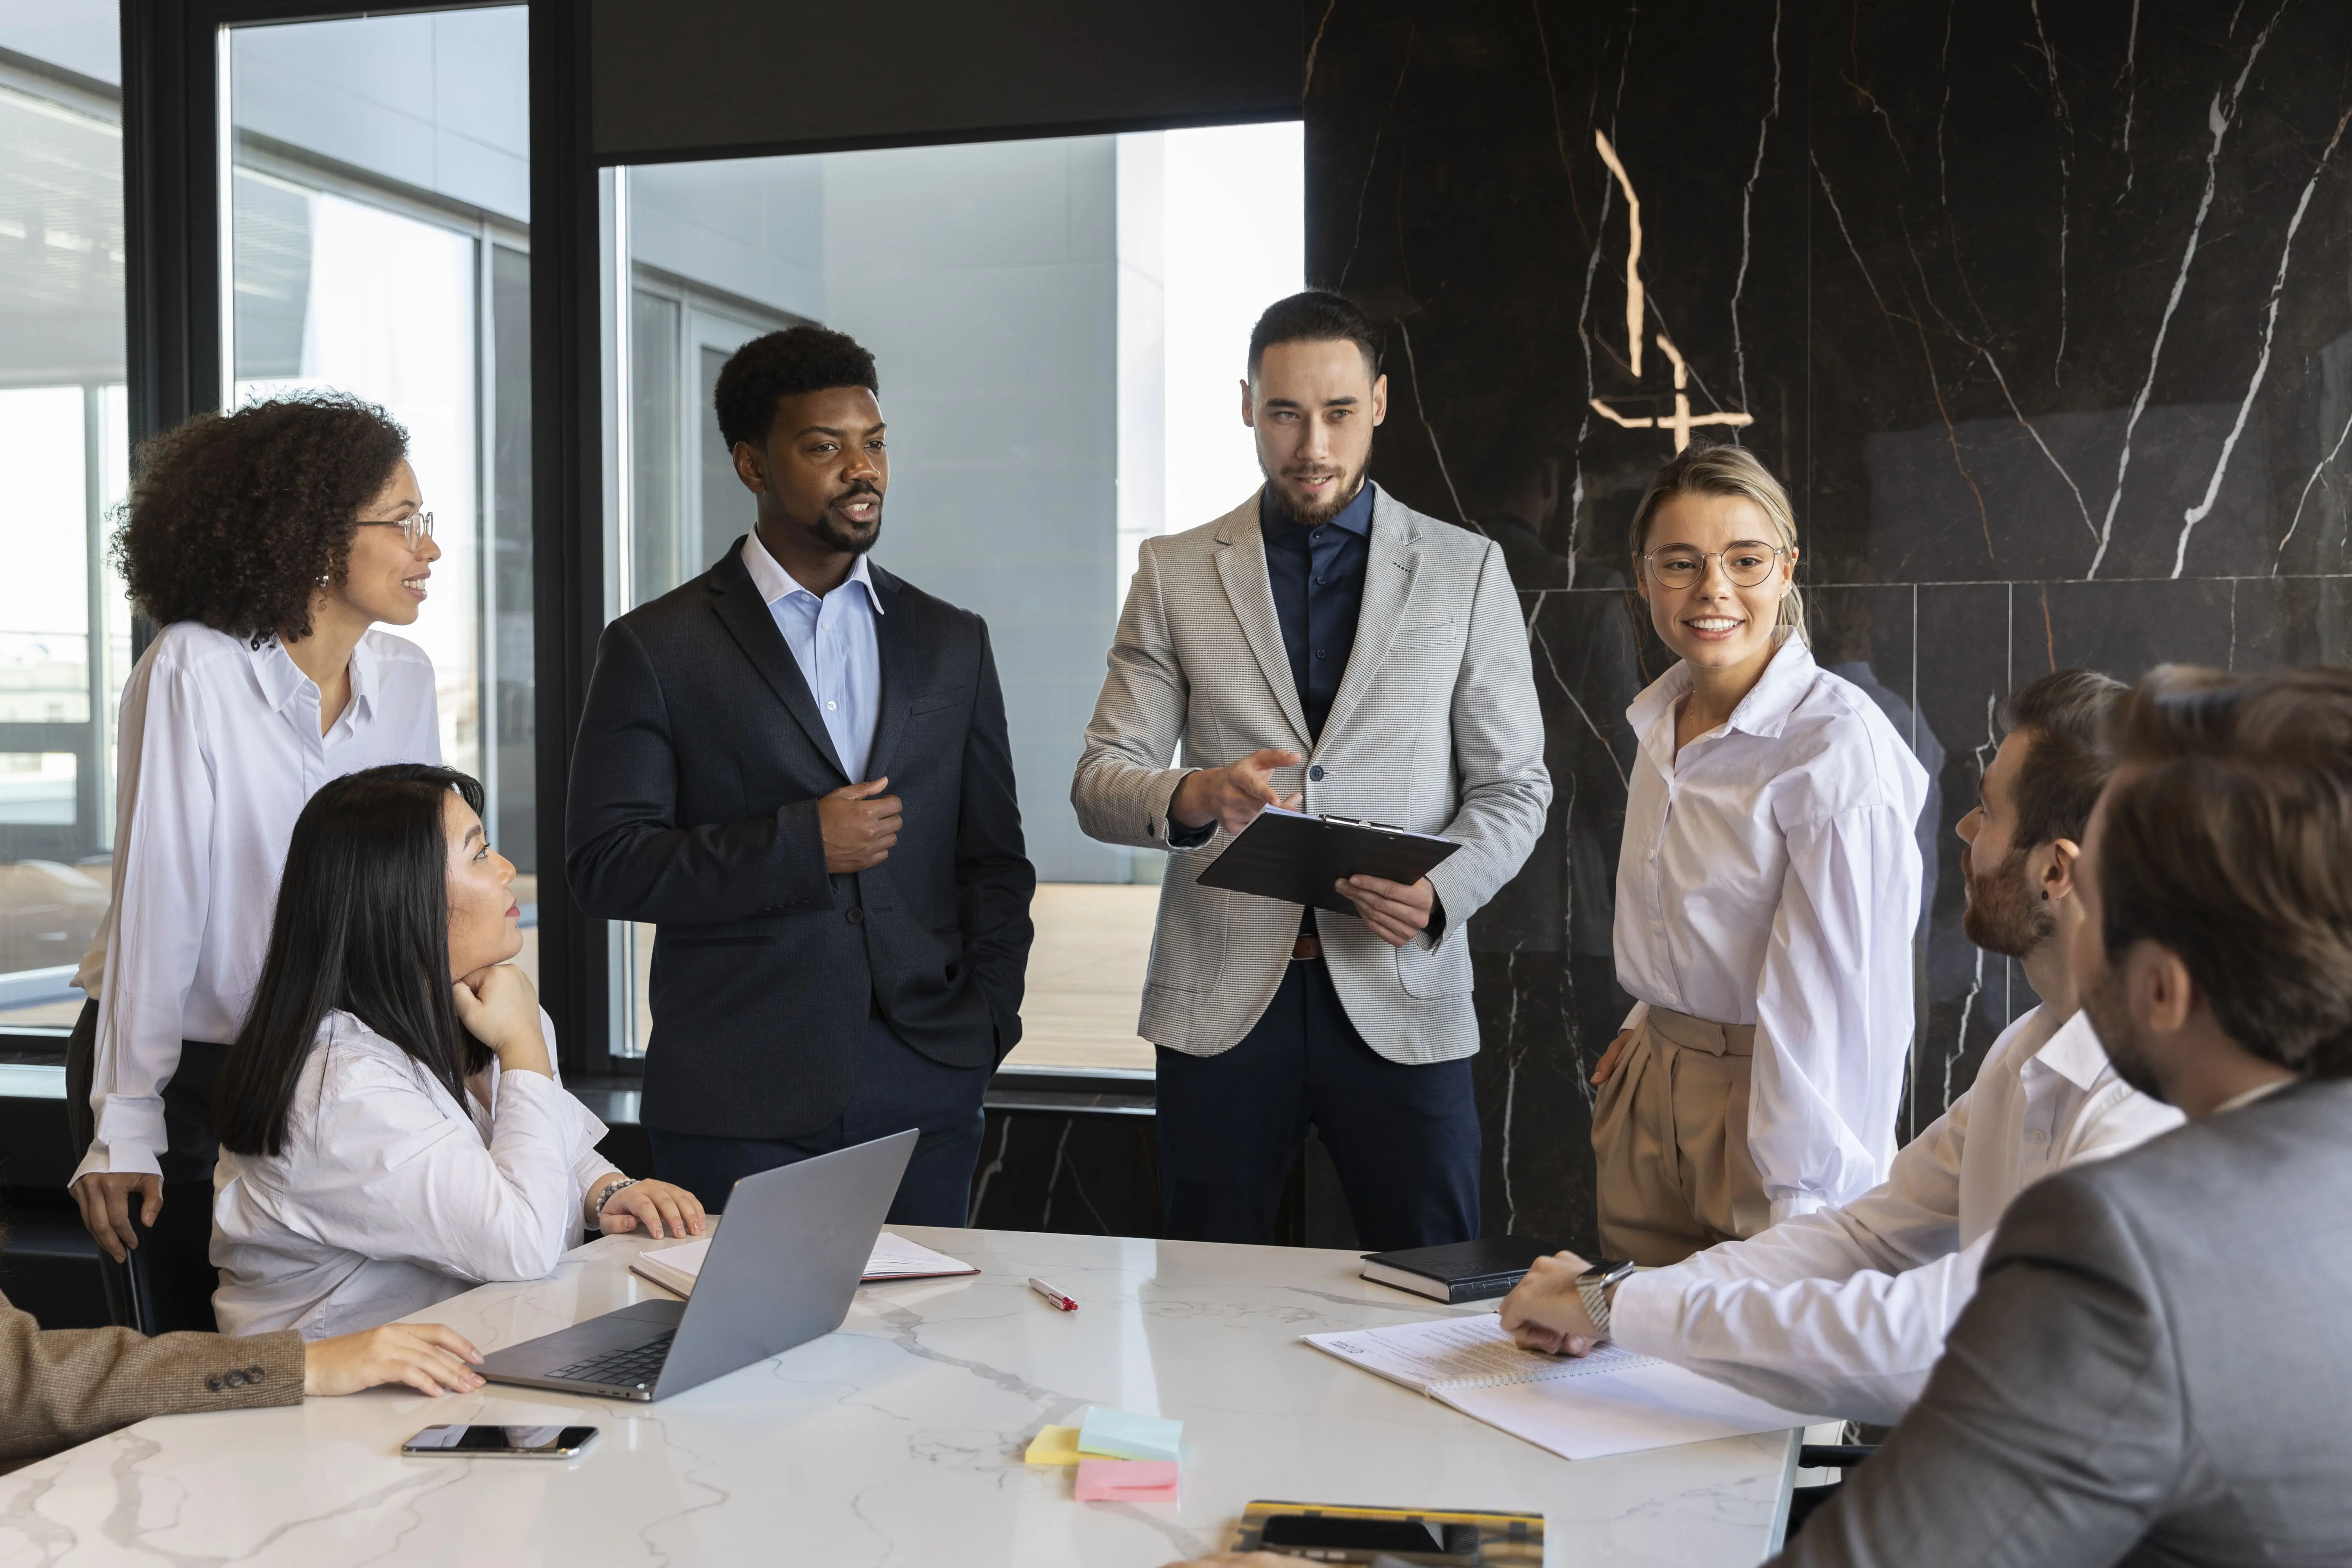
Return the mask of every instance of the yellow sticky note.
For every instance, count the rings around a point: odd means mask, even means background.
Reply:
[[[1066,1426],[1046,1426],[1036,1435],[1024,1454],[1024,1463],[1035,1465],[1072,1466],[1079,1463],[1081,1457],[1077,1447],[1079,1427]]]

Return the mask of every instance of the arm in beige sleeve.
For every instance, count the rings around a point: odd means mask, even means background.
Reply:
[[[0,1298],[0,1462],[37,1458],[153,1415],[298,1404],[303,1396],[305,1357],[303,1340],[292,1331],[244,1338],[197,1332],[173,1332],[149,1339],[128,1328],[42,1331],[33,1318]]]

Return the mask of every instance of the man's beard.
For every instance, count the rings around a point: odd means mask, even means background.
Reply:
[[[881,494],[873,486],[860,483],[843,492],[819,514],[811,530],[819,542],[835,550],[860,555],[870,550],[878,539],[882,517]],[[845,522],[835,510],[840,504],[860,495],[872,495],[876,500],[876,513],[872,523],[861,531]]]
[[[1978,947],[2000,955],[2020,959],[2050,939],[2055,929],[2055,914],[2032,897],[2026,867],[2026,851],[2013,848],[1998,866],[1984,874],[1976,873],[1967,851],[1962,855],[1967,900],[1963,916],[1963,935]]]
[[[1323,500],[1311,503],[1303,502],[1266,467],[1262,454],[1260,458],[1261,470],[1276,493],[1285,511],[1297,523],[1309,529],[1328,521],[1355,500],[1365,481],[1369,465],[1369,453],[1364,463],[1351,473],[1342,474],[1339,482],[1332,486]],[[1286,478],[1319,478],[1328,473],[1339,473],[1338,469],[1316,469]]]
[[[2084,990],[2082,1004],[2117,1076],[2131,1088],[2162,1103],[2168,1103],[2149,1065],[2123,996],[2123,979],[2118,970],[2111,964],[2105,966],[2096,983]]]

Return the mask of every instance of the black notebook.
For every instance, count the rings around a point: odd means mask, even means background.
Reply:
[[[1507,1295],[1537,1259],[1559,1250],[1550,1244],[1524,1237],[1503,1236],[1449,1245],[1365,1255],[1360,1277],[1452,1305]]]
[[[1356,907],[1337,890],[1336,882],[1350,875],[1369,875],[1410,886],[1460,847],[1444,838],[1371,823],[1267,807],[1198,876],[1199,884],[1318,907],[1344,914],[1357,914]]]

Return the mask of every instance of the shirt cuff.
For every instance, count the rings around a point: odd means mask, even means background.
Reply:
[[[1189,768],[1174,772],[1174,779],[1161,805],[1161,836],[1170,848],[1187,849],[1202,847],[1210,841],[1218,827],[1215,820],[1198,827],[1186,827],[1176,822],[1172,816],[1173,798],[1186,778],[1202,770]]]
[[[110,1143],[93,1142],[69,1178],[68,1188],[88,1174],[107,1173],[161,1174],[156,1149],[129,1139],[119,1139]]]
[[[1792,1218],[1815,1212],[1829,1206],[1826,1199],[1821,1194],[1809,1192],[1801,1192],[1769,1199],[1770,1224],[1776,1226]]]
[[[1610,1300],[1611,1339],[1613,1343],[1636,1353],[1674,1360],[1681,1305],[1672,1269],[1640,1270],[1619,1283]]]

